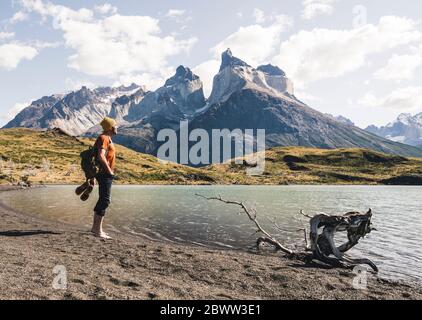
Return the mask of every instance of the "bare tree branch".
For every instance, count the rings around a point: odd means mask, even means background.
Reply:
[[[217,200],[227,204],[231,204],[236,205],[241,207],[250,220],[254,223],[257,228],[265,237],[261,237],[257,240],[257,244],[258,248],[261,243],[268,243],[272,245],[277,249],[287,254],[293,254],[293,251],[289,249],[284,246],[261,226],[258,220],[256,211],[253,213],[245,206],[243,202],[234,201],[228,200],[223,199],[220,194],[218,197],[207,197],[199,194],[195,194],[198,196],[208,200]]]
[[[300,214],[303,215],[303,216],[308,218],[311,219],[314,217],[309,215],[308,215],[303,212],[303,210],[300,210]]]

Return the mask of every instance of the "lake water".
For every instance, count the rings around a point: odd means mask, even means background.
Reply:
[[[262,225],[278,236],[281,241],[292,247],[304,244],[303,235],[298,229],[308,225],[307,219],[298,213],[301,209],[308,213],[325,212],[331,214],[345,213],[349,211],[366,211],[371,207],[374,213],[373,226],[378,230],[371,233],[350,251],[352,256],[363,256],[371,259],[378,265],[381,277],[422,283],[422,202],[422,187],[356,186],[113,186],[112,195],[112,204],[106,218],[106,228],[163,240],[224,248],[245,249],[253,245],[256,238],[252,224],[244,214],[239,214],[239,207],[196,197],[196,193],[208,196],[216,196],[220,194],[227,199],[243,201],[250,206],[256,208]],[[75,186],[52,186],[50,187],[0,193],[0,200],[7,205],[22,211],[89,228],[92,219],[91,212],[97,198],[97,188],[87,202],[81,202],[74,192]],[[274,229],[270,220],[276,220],[279,225],[286,229],[282,232]]]

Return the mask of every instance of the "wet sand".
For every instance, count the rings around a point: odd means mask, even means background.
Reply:
[[[104,241],[94,237],[84,228],[50,221],[22,213],[0,204],[0,299],[422,299],[422,287],[383,280],[371,274],[368,280],[368,288],[364,290],[353,289],[352,282],[355,274],[350,270],[317,267],[305,265],[301,262],[284,258],[279,254],[264,252],[260,253],[218,250],[185,245],[157,242],[139,237],[110,232],[114,240]],[[52,283],[57,274],[53,272],[57,265],[65,266],[67,274],[67,289],[54,289]],[[0,186],[0,192],[6,192],[14,187]]]

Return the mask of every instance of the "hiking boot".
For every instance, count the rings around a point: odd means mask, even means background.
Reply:
[[[80,197],[80,198],[82,201],[86,201],[89,197],[90,194],[93,190],[94,186],[88,183],[88,186],[87,187]]]
[[[81,185],[78,187],[77,187],[75,191],[76,195],[80,196],[88,187],[89,185],[88,181],[85,182]]]

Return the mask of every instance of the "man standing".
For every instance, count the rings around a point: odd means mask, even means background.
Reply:
[[[105,214],[111,200],[111,189],[114,176],[115,160],[116,158],[114,145],[111,139],[112,136],[117,134],[117,125],[115,120],[106,116],[100,124],[103,129],[103,133],[98,137],[95,143],[95,148],[98,153],[97,155],[100,166],[99,172],[96,178],[99,188],[99,198],[94,210],[94,216],[92,229],[91,231],[94,235],[103,239],[112,239],[104,232],[102,227]]]

